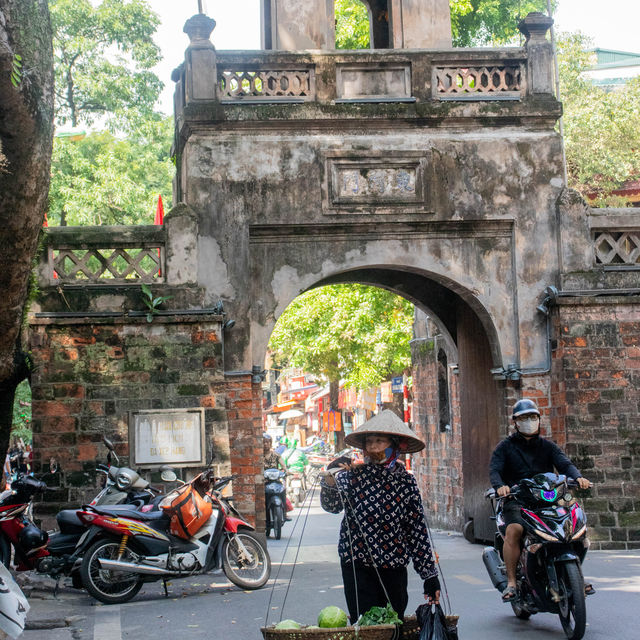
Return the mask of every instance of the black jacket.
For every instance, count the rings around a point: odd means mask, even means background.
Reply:
[[[574,479],[582,476],[570,460],[556,444],[549,440],[538,436],[528,440],[518,433],[515,433],[498,444],[492,455],[490,463],[490,482],[495,489],[504,485],[511,486],[526,478],[530,478],[539,473],[554,472],[554,468],[559,473]]]

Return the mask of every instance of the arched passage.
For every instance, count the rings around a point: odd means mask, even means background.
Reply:
[[[423,365],[434,370],[425,377],[426,384],[414,384],[415,401],[427,408],[429,415],[415,424],[416,429],[428,444],[425,451],[418,459],[415,470],[431,512],[436,514],[435,523],[458,529],[469,520],[474,520],[476,537],[490,536],[491,525],[483,495],[488,483],[488,464],[491,452],[499,438],[503,402],[502,390],[489,371],[501,360],[496,331],[489,315],[469,291],[443,278],[413,270],[377,266],[343,271],[320,279],[305,289],[340,283],[358,283],[381,287],[406,298],[431,317],[454,344],[457,375],[454,394],[456,405],[450,429],[441,430],[437,392],[438,350],[433,351],[433,357]],[[269,335],[277,319],[273,316],[273,323],[269,322]]]

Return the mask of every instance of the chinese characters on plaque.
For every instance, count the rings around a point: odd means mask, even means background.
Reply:
[[[160,466],[164,464],[183,465],[199,465],[204,463],[204,428],[203,411],[199,409],[186,410],[141,411],[132,414],[131,426],[133,431],[134,457],[133,464],[143,466]]]

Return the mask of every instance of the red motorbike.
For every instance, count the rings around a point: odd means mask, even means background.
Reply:
[[[269,580],[271,564],[266,547],[251,525],[247,523],[231,504],[232,499],[223,497],[221,491],[235,476],[215,479],[210,471],[206,471],[188,483],[167,494],[160,504],[160,510],[143,512],[132,509],[126,513],[121,507],[89,506],[78,512],[78,517],[89,529],[82,543],[83,557],[80,571],[84,586],[93,597],[106,604],[116,604],[131,600],[139,591],[144,583],[203,574],[216,569],[222,569],[229,580],[243,589],[259,589]]]

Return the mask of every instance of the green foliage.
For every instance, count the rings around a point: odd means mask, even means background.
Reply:
[[[10,78],[12,84],[16,89],[22,80],[22,57],[17,53],[13,55],[11,67]]]
[[[459,47],[494,45],[517,44],[520,36],[517,26],[518,22],[529,13],[535,11],[547,13],[547,0],[450,0],[453,44]],[[557,2],[553,0],[552,8]]]
[[[367,7],[359,0],[336,0],[335,5],[336,49],[354,50],[359,49],[366,49],[370,47],[370,36],[369,13]]]
[[[80,140],[65,138],[56,138],[54,142],[50,196],[49,224],[54,225],[64,223],[73,225],[118,224],[152,224],[158,195],[168,196],[172,190],[172,179],[175,169],[170,157],[173,128],[172,118],[161,118],[157,116],[140,123],[138,129],[127,138],[119,138],[108,132],[93,133]]]
[[[402,622],[389,602],[385,607],[374,606],[361,616],[357,623],[361,626],[368,626],[388,624],[402,624]]]
[[[82,0],[50,0],[49,4],[54,35],[54,59],[56,94],[56,119],[59,124],[70,123],[74,128],[81,123],[90,124],[103,117],[111,129],[131,130],[141,117],[150,115],[163,85],[151,69],[160,59],[160,52],[152,37],[159,23],[159,18],[149,7],[146,0],[103,0],[99,3]]]
[[[620,206],[620,200],[607,194],[628,180],[638,178],[640,172],[640,78],[632,79],[622,88],[609,92],[591,82],[583,72],[595,63],[594,55],[588,51],[590,43],[583,34],[561,34],[558,40],[558,57],[560,72],[561,97],[564,107],[564,137],[570,186],[584,193],[597,193],[598,197],[595,204],[602,206]]]
[[[159,308],[162,303],[172,298],[172,296],[160,296],[154,297],[154,296],[149,286],[143,283],[141,285],[143,302],[148,310],[146,317],[147,322],[150,323],[153,321],[153,317],[158,313]]]
[[[32,421],[31,400],[31,390],[28,380],[23,380],[16,389],[14,403],[11,436],[18,438],[22,438],[25,444],[31,444],[32,440],[31,419]]]
[[[309,373],[320,376],[329,381],[344,379],[347,386],[366,388],[375,385],[410,366],[411,357],[409,343],[412,337],[413,305],[404,299],[389,292],[375,287],[345,284],[328,286],[311,290],[296,298],[279,318],[268,345],[275,356],[275,362],[300,367]]]

